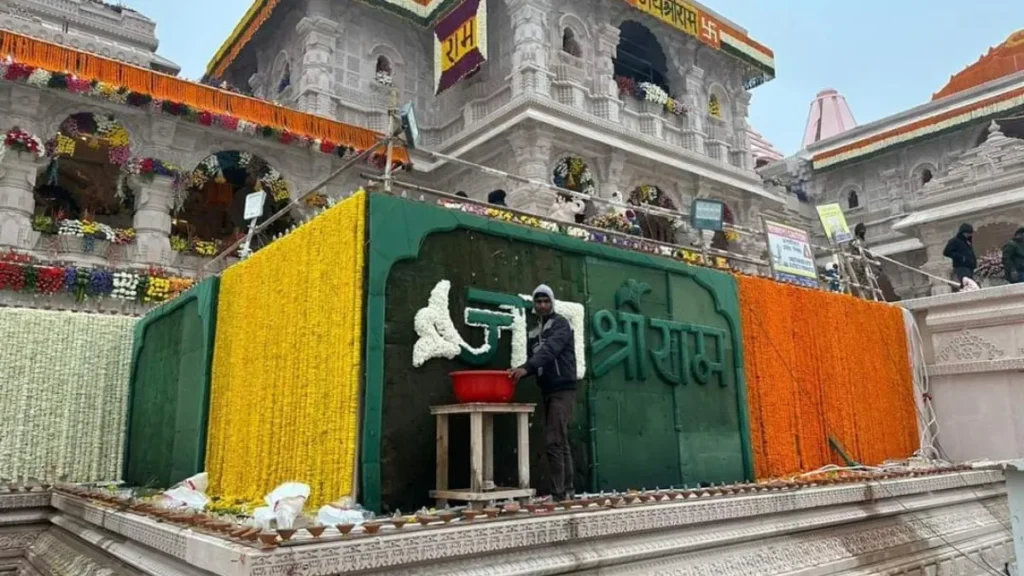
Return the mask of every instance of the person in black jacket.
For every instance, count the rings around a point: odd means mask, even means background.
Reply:
[[[951,260],[954,274],[958,282],[963,283],[963,278],[973,278],[977,262],[973,246],[973,228],[970,224],[964,223],[959,228],[957,235],[948,242],[944,250],[943,255]]]
[[[1013,237],[1004,246],[1002,250],[1002,261],[1006,280],[1011,284],[1024,282],[1024,227],[1017,229]]]
[[[517,382],[525,376],[535,376],[542,392],[542,407],[545,426],[545,449],[549,468],[550,496],[558,502],[573,494],[573,470],[568,429],[572,418],[577,382],[575,348],[575,336],[568,320],[554,311],[554,295],[551,288],[542,284],[533,291],[534,310],[538,320],[537,326],[528,333],[528,358],[525,364],[509,370],[509,376]]]

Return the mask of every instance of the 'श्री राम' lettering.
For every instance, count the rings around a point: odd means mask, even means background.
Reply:
[[[640,298],[651,290],[649,285],[630,279],[616,293],[616,310],[599,310],[592,317],[592,334],[591,351],[594,359],[604,355],[593,367],[593,376],[598,378],[607,374],[618,365],[624,364],[626,380],[646,381],[648,375],[648,354],[658,376],[670,385],[709,384],[717,374],[720,387],[728,386],[724,374],[724,348],[727,332],[718,328],[647,317],[640,313]],[[648,346],[648,330],[653,331],[660,343],[656,348]]]
[[[475,15],[468,19],[444,40],[443,44],[441,68],[443,72],[450,70],[471,52],[478,48],[477,19]]]
[[[700,24],[700,15],[698,10],[690,4],[676,0],[635,0],[635,6],[642,11],[649,14],[671,26],[695,37],[701,37]]]

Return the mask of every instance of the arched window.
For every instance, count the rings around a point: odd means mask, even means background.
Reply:
[[[626,21],[620,27],[620,38],[614,61],[614,76],[619,77],[629,78],[637,82],[648,82],[660,87],[667,92],[670,92],[667,80],[667,61],[663,50],[654,34],[646,26],[634,21]]]
[[[851,190],[847,195],[847,205],[848,209],[854,209],[860,206],[859,196],[855,190]]]
[[[133,222],[134,193],[126,184],[122,168],[130,159],[129,136],[126,130],[113,116],[89,113],[77,113],[69,116],[61,123],[58,132],[49,144],[53,157],[44,174],[39,177],[34,191],[35,211],[32,224],[34,229],[43,233],[82,238],[84,251],[91,251],[97,239],[115,244],[127,244],[134,238]]]
[[[926,185],[933,180],[936,169],[934,165],[930,163],[923,163],[916,166],[911,173],[910,180],[912,191],[917,192],[921,190]]]
[[[391,60],[386,56],[380,54],[377,58],[375,68],[375,81],[379,84],[386,86],[392,86],[394,82],[393,75],[393,68]]]
[[[671,243],[676,242],[676,229],[679,222],[665,216],[655,215],[637,211],[636,216],[643,237],[662,242]],[[639,206],[651,206],[673,212],[679,211],[675,204],[669,196],[657,186],[643,184],[633,189],[627,200],[629,204]]]
[[[713,117],[718,118],[722,118],[722,113],[721,104],[717,95],[715,94],[710,94],[708,101],[708,114]]]
[[[285,62],[283,70],[280,78],[278,83],[277,90],[278,94],[284,92],[291,84],[290,63]]]
[[[244,235],[248,225],[244,218],[245,199],[248,194],[262,190],[267,194],[262,218],[267,218],[290,202],[290,191],[282,176],[264,160],[249,153],[234,151],[222,151],[208,156],[192,171],[187,196],[181,209],[173,216],[171,246],[174,251],[212,257],[223,247]],[[251,246],[255,251],[275,235],[286,231],[293,223],[289,215],[272,224]]]
[[[576,57],[582,57],[582,50],[578,42],[572,29],[566,26],[563,31],[562,40],[562,51]]]

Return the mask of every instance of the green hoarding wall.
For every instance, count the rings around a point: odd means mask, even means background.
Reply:
[[[200,283],[178,298],[146,315],[136,326],[129,394],[124,479],[128,485],[166,488],[204,469],[204,465],[210,382],[219,279],[214,277]]]
[[[366,370],[361,464],[363,504],[372,509],[408,511],[427,503],[427,492],[434,487],[434,424],[428,406],[455,402],[447,373],[461,369],[508,368],[512,347],[507,336],[499,337],[493,354],[429,360],[414,369],[413,356],[418,337],[413,321],[441,280],[450,281],[449,312],[462,338],[473,346],[481,344],[483,331],[464,322],[465,307],[477,308],[475,321],[486,321],[488,301],[528,293],[539,283],[551,284],[558,299],[582,304],[586,349],[586,375],[580,382],[571,434],[577,490],[620,489],[743,480],[753,476],[748,433],[736,281],[729,275],[672,261],[393,197],[375,195],[370,197],[366,327]],[[495,431],[495,481],[508,486],[515,478],[514,429],[499,419]],[[468,483],[468,424],[453,423],[449,477],[452,488]],[[542,440],[543,424],[537,415],[531,428],[532,485],[543,488],[546,474]],[[517,388],[515,401],[536,403],[541,398],[537,386],[528,380]]]

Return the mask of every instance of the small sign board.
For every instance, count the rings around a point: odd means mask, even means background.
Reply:
[[[819,287],[818,274],[810,241],[809,234],[804,230],[764,220],[764,228],[768,245],[773,277],[777,280],[810,287]]]
[[[852,240],[853,236],[850,231],[841,207],[838,203],[820,205],[816,207],[817,212],[827,238],[835,245],[841,244]]]
[[[721,231],[723,226],[724,212],[725,204],[719,200],[703,199],[694,199],[691,204],[690,217],[692,227],[699,230]]]
[[[403,106],[400,113],[401,114],[402,128],[405,134],[406,146],[409,149],[415,149],[419,141],[419,129],[413,105],[411,102]]]
[[[264,214],[264,209],[266,198],[266,191],[259,191],[248,194],[246,197],[244,208],[244,220],[251,220],[261,218]]]

